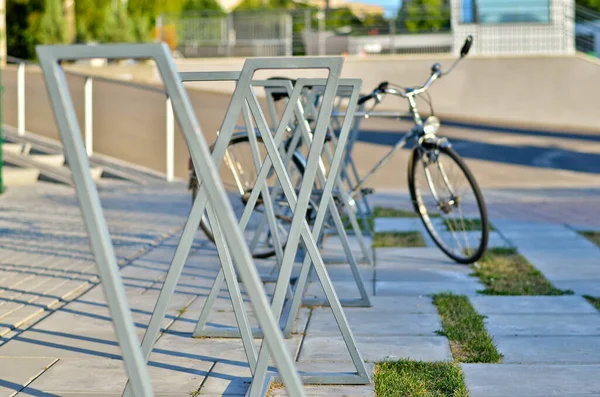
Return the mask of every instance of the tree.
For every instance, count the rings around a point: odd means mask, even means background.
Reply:
[[[104,23],[107,17],[106,14],[107,9],[111,4],[111,0],[75,0],[76,24],[76,29],[77,33],[76,37],[76,41],[83,43],[94,41],[98,41],[102,33]]]
[[[576,0],[576,5],[579,6],[583,7],[596,12],[600,13],[600,0]]]
[[[147,42],[152,40],[152,33],[151,24],[148,18],[143,15],[140,14],[131,16],[131,21],[133,29],[133,37],[135,42]]]
[[[197,13],[200,12],[214,14],[226,14],[222,8],[216,0],[187,0],[184,4],[182,10],[183,13],[189,12],[193,12]]]
[[[111,5],[106,6],[104,10],[104,21],[98,38],[100,42],[107,43],[113,43],[134,42],[135,40],[134,28],[126,8],[120,1],[117,8],[114,12]]]
[[[39,43],[44,44],[65,44],[68,42],[67,31],[67,22],[64,14],[62,2],[59,0],[45,0],[45,9],[40,20],[39,27],[37,31],[37,38]]]
[[[272,8],[269,3],[268,1],[262,0],[243,0],[235,7],[234,11],[246,11],[253,10],[270,9]]]
[[[450,28],[450,14],[448,0],[412,0],[409,2],[403,2],[403,5],[399,12],[398,18],[400,30],[406,30],[412,33],[431,32],[435,32]]]

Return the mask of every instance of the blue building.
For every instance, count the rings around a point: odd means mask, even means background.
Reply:
[[[514,23],[549,23],[551,19],[551,0],[464,0],[461,5],[461,23],[468,23],[491,24]]]
[[[474,40],[473,53],[492,55],[513,54],[573,54],[575,50],[575,25],[574,21],[575,9],[575,0],[451,0],[452,11],[451,22],[454,39],[454,53],[458,52],[466,35],[474,35]]]

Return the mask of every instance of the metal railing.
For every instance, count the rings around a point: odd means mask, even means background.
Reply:
[[[90,157],[94,155],[94,130],[93,126],[94,108],[93,103],[94,81],[101,81],[165,95],[165,113],[166,117],[165,134],[165,153],[166,157],[165,166],[166,171],[165,173],[167,182],[171,182],[175,180],[175,121],[170,98],[166,94],[165,90],[154,86],[100,76],[65,70],[67,75],[83,78],[84,82],[84,141],[87,154]],[[8,64],[17,64],[17,132],[20,137],[26,135],[26,66],[28,65],[40,68],[37,63],[10,56],[6,56],[6,60]]]
[[[179,15],[163,15],[159,16],[156,23],[159,38],[168,42],[171,48],[176,48],[185,57],[209,57],[232,56],[254,57],[259,56],[292,56],[292,16],[287,12],[279,12],[273,11],[266,13],[260,12],[234,13],[226,15],[220,13],[207,11],[200,13],[186,13]]]

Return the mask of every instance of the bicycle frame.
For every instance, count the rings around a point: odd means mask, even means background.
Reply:
[[[408,115],[411,115],[414,121],[414,126],[395,144],[393,148],[372,167],[363,178],[359,180],[355,186],[350,189],[350,196],[355,200],[359,198],[362,192],[362,188],[380,168],[384,166],[398,150],[404,147],[410,140],[415,139],[418,146],[422,147],[423,141],[433,142],[437,145],[442,144],[448,144],[446,139],[437,137],[435,134],[426,134],[423,127],[423,121],[416,104],[416,96],[426,91],[436,77],[432,77],[422,88],[411,91],[405,94],[395,89],[387,89],[386,93],[407,98],[409,102],[409,110]],[[381,116],[385,116],[388,114],[382,113],[378,114],[366,112],[358,113],[354,117],[363,117],[367,118]],[[377,102],[371,110],[381,101],[377,100]]]

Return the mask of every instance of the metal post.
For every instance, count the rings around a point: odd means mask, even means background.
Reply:
[[[172,182],[174,179],[174,156],[175,158],[174,149],[174,134],[175,126],[174,115],[170,97],[167,97],[166,102],[166,178],[168,182]]]
[[[23,136],[25,133],[25,62],[18,63],[17,72],[17,94],[18,124],[18,135]]]
[[[227,57],[232,57],[233,55],[233,49],[235,38],[235,32],[233,28],[233,17],[230,13],[229,15],[228,13],[226,21],[227,43],[226,53]]]
[[[164,40],[163,27],[163,16],[162,14],[157,16],[156,21],[155,23],[158,34],[158,41],[161,42]]]
[[[293,54],[293,20],[291,14],[286,14],[284,18],[285,28],[285,56],[291,57]]]
[[[84,106],[85,128],[85,143],[86,151],[88,156],[93,156],[93,80],[91,76],[86,76],[84,86]]]
[[[312,55],[312,52],[310,51],[311,47],[309,44],[311,39],[312,21],[311,14],[310,10],[305,10],[304,17],[304,21],[305,25],[304,30],[304,39],[305,51],[306,55]]]
[[[317,15],[318,15],[318,19],[319,23],[318,28],[318,54],[321,56],[325,55],[326,51],[326,46],[324,34],[325,32],[325,16],[324,12],[320,11],[319,11]]]
[[[389,23],[390,27],[390,54],[395,54],[395,43],[396,25],[396,20],[394,19],[395,20],[390,19]]]

